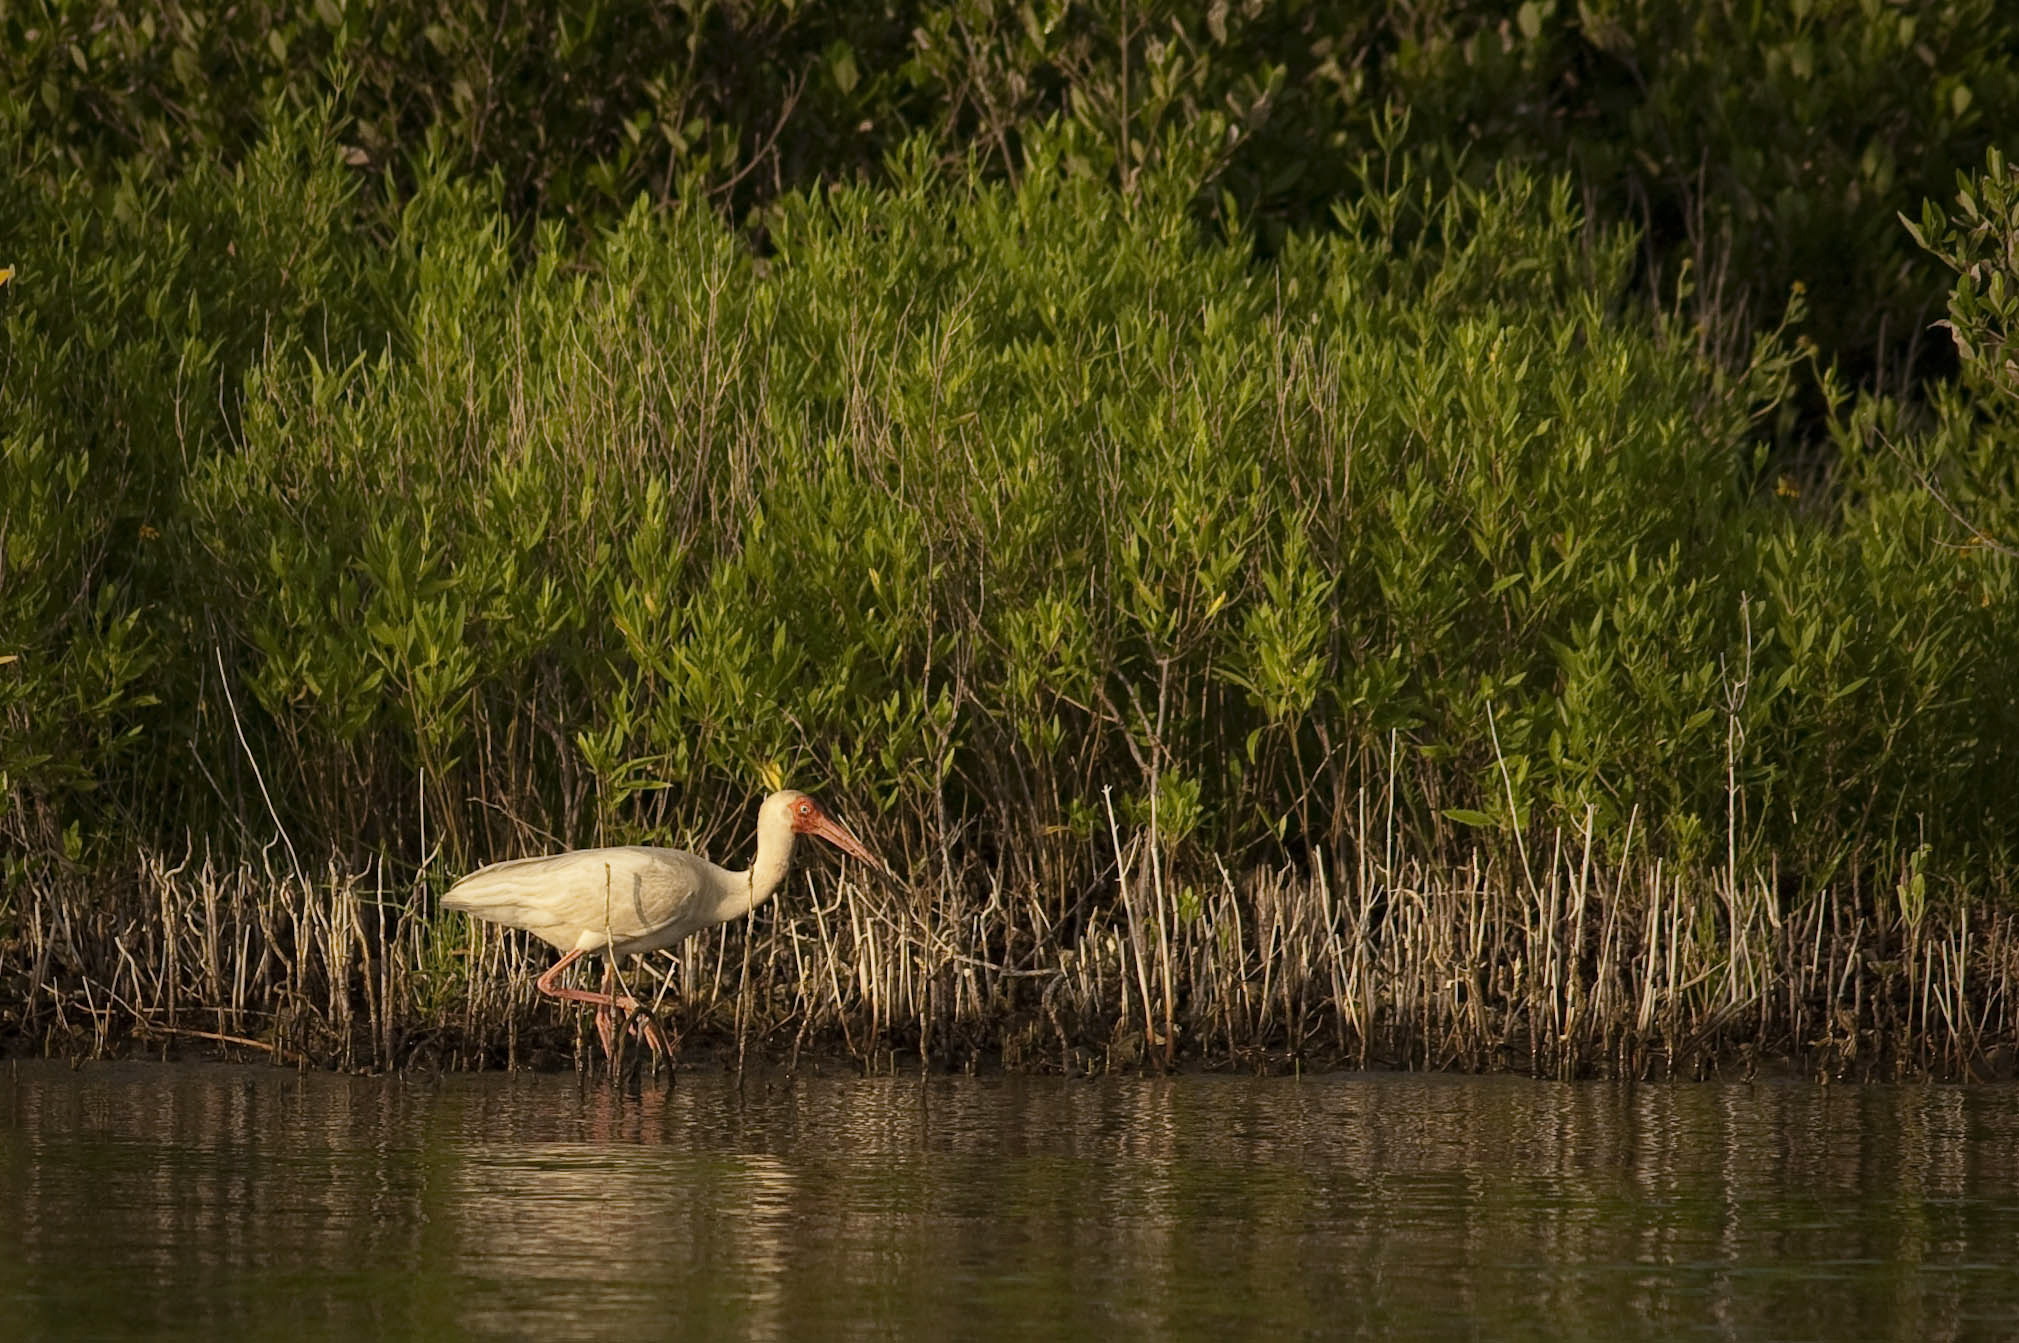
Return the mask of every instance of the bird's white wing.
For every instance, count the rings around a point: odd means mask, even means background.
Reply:
[[[442,905],[491,921],[528,930],[563,950],[653,939],[696,918],[709,889],[698,858],[678,850],[631,846],[575,851],[490,865],[463,879],[443,897]]]

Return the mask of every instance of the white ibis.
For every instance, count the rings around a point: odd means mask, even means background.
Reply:
[[[770,793],[758,812],[756,857],[749,869],[735,873],[685,851],[645,846],[607,847],[509,861],[487,866],[458,882],[442,899],[443,907],[530,932],[565,954],[536,981],[538,990],[557,999],[595,1005],[598,1032],[608,1054],[615,1054],[614,1012],[638,1010],[637,1000],[615,994],[616,958],[675,946],[694,932],[741,916],[770,897],[786,879],[797,835],[818,836],[880,872],[889,870],[812,798],[793,789]],[[588,952],[603,952],[608,961],[602,993],[561,986],[559,979],[569,966]],[[641,1022],[652,1047],[664,1055],[668,1048],[649,1015]]]

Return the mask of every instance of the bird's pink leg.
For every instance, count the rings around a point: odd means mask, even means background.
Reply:
[[[638,1023],[647,1041],[660,1057],[671,1060],[672,1052],[655,1018],[648,1012],[640,1015]]]
[[[558,983],[558,977],[568,966],[585,953],[580,949],[568,953],[536,981],[536,987],[542,992],[561,1000],[577,1002],[594,1006],[605,1006],[627,1011],[636,1009],[638,1005],[635,1000],[627,996],[617,998],[608,992],[600,993],[565,986]]]
[[[617,978],[615,963],[611,962],[605,976],[604,992],[610,995],[613,1003],[612,1014],[617,1007],[636,1015],[635,1020],[629,1024],[631,1029],[642,1036],[660,1057],[670,1060],[671,1052],[655,1018],[630,996],[618,997],[615,993]],[[614,1040],[614,1028],[606,1040],[606,1046]],[[615,1054],[612,1047],[608,1052],[614,1060]]]
[[[596,1026],[607,1057],[614,1064],[616,1057],[615,996],[616,973],[614,961],[608,961],[606,965],[606,970],[603,982],[603,995],[606,1001],[596,1008]]]
[[[617,1011],[636,1012],[641,1005],[633,997],[615,995],[616,975],[614,961],[606,969],[603,992],[597,993],[561,985],[558,980],[568,967],[586,953],[579,948],[567,953],[536,981],[537,990],[559,1000],[583,1003],[597,1008],[597,1027],[608,1057],[615,1058],[615,1033],[614,1016]],[[670,1058],[671,1052],[655,1020],[647,1013],[639,1022],[649,1044],[663,1056]]]

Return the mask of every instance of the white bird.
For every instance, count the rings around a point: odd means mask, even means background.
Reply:
[[[638,1011],[637,1000],[614,994],[617,958],[675,946],[694,932],[741,916],[769,898],[786,879],[797,835],[818,836],[881,873],[889,870],[812,798],[793,789],[770,793],[758,812],[756,857],[748,870],[731,872],[697,855],[669,848],[631,846],[590,849],[492,864],[464,878],[443,896],[442,906],[534,934],[565,954],[536,981],[539,991],[557,999],[595,1005],[598,1030],[607,1054],[615,1054],[614,1013]],[[560,985],[559,978],[580,956],[601,951],[609,962],[601,994]],[[655,1022],[647,1015],[641,1023],[654,1050],[669,1052]]]

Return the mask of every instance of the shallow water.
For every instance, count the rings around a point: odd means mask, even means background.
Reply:
[[[252,1067],[128,1064],[66,1067],[0,1065],[0,1315],[25,1337],[425,1335],[827,1337],[1332,1335],[1545,1337],[1940,1338],[2019,1335],[2019,1087],[1557,1084],[1509,1078],[1342,1075],[1299,1079],[753,1078],[686,1072],[670,1092],[624,1097],[566,1074],[357,1079]]]

